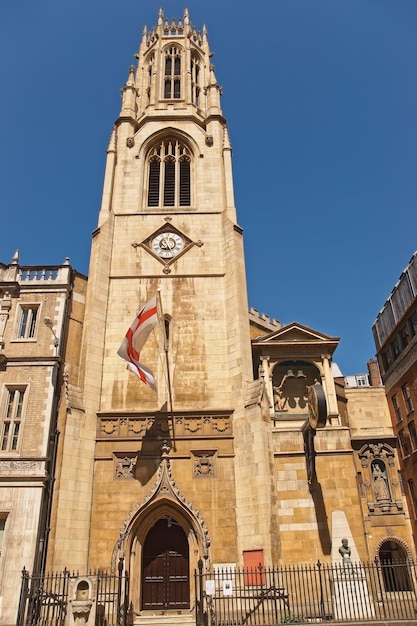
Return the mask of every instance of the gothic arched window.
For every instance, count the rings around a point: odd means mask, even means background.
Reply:
[[[181,50],[175,46],[171,46],[165,50],[164,71],[164,99],[177,99],[181,98]]]
[[[177,140],[173,139],[166,139],[149,151],[147,159],[148,163],[148,199],[147,203],[149,207],[161,207],[190,206],[191,202],[191,157],[190,152],[186,146]]]

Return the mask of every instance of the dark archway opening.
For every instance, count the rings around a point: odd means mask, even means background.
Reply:
[[[384,542],[381,546],[379,552],[379,556],[382,572],[385,590],[387,592],[410,591],[412,590],[410,579],[406,553],[402,546],[396,542],[390,540]]]

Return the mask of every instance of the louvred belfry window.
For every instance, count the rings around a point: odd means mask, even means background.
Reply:
[[[164,99],[177,99],[181,98],[181,54],[180,49],[175,46],[170,46],[165,52],[164,79]]]
[[[163,141],[157,146],[150,150],[148,157],[149,176],[148,181],[148,207],[183,207],[191,205],[191,158],[189,150],[185,145],[174,139],[168,139]]]

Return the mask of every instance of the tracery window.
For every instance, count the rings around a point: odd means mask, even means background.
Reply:
[[[177,99],[181,98],[181,52],[179,48],[175,46],[171,46],[165,50],[164,73],[164,99]]]
[[[186,146],[177,140],[173,139],[166,139],[149,151],[148,156],[148,207],[161,207],[190,206],[191,202],[191,157],[190,152]]]

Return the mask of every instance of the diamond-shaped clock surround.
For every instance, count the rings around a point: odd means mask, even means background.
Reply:
[[[200,246],[204,245],[201,241],[195,242],[181,231],[166,220],[166,223],[152,233],[141,242],[132,244],[135,248],[139,246],[143,248],[164,265],[164,272],[169,274],[170,270],[168,267],[195,245]],[[160,254],[155,251],[155,241],[164,234],[172,236],[171,240],[176,241],[178,245],[173,250],[172,257],[164,256],[162,251]],[[174,250],[179,246],[178,252]]]

